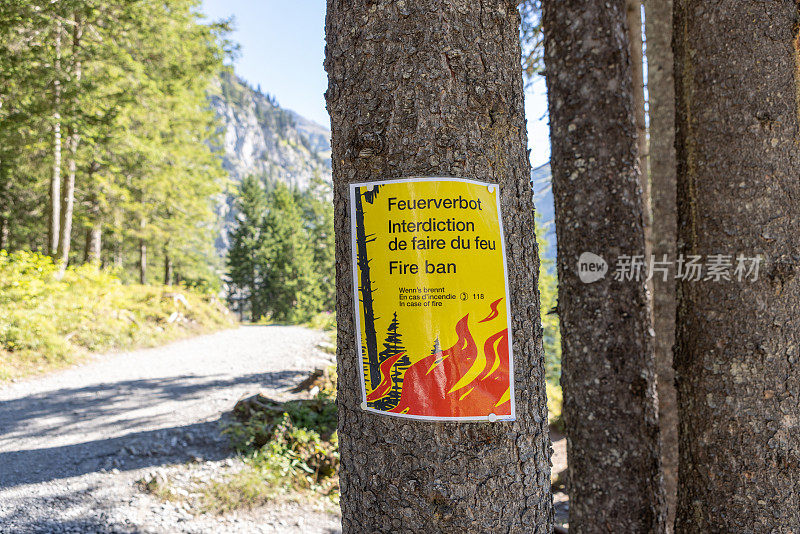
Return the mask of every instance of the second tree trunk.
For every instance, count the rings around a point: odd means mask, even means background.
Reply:
[[[558,251],[559,301],[563,355],[562,380],[569,470],[570,532],[662,532],[665,520],[662,483],[660,473],[652,330],[644,270],[616,281],[615,266],[637,256],[639,265],[645,257],[641,192],[625,1],[587,2],[579,0],[552,0],[543,2],[546,66],[551,130],[553,183]],[[592,283],[582,281],[578,274],[578,259],[587,252],[606,260],[610,272]]]
[[[653,220],[652,228],[653,250],[656,261],[675,261],[677,224],[676,219],[676,167],[674,143],[675,100],[671,43],[672,31],[672,0],[649,0],[645,3],[647,44],[650,140],[648,161],[651,175]],[[677,432],[677,404],[674,378],[672,349],[675,338],[675,281],[673,272],[669,272],[666,277],[658,273],[653,277],[653,308],[655,339],[655,355],[658,378],[659,423],[661,432],[661,454],[668,514],[668,526],[674,522],[677,486],[678,441]]]

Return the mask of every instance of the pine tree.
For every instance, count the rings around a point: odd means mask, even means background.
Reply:
[[[549,532],[552,524],[552,500],[549,489],[549,450],[536,278],[538,267],[524,127],[519,18],[514,2],[484,0],[456,3],[422,0],[411,2],[348,3],[329,0],[326,24],[326,69],[330,78],[326,101],[331,114],[337,263],[339,444],[341,453],[342,521],[345,532],[435,531],[440,532]],[[515,344],[517,420],[513,423],[478,424],[434,423],[378,416],[362,410],[361,359],[355,352],[354,319],[356,310],[351,275],[351,243],[349,184],[381,179],[431,175],[477,177],[500,184],[508,254],[508,274],[511,315]]]
[[[145,266],[148,250],[151,256],[168,255],[178,272],[214,281],[213,261],[199,257],[210,254],[212,196],[221,191],[222,168],[213,150],[218,128],[206,101],[210,81],[222,68],[225,24],[202,24],[195,0],[143,0],[139,2],[102,2],[98,0],[5,2],[0,10],[0,144],[0,245],[58,253],[62,268],[78,256],[72,250],[72,240],[87,231],[86,259],[97,262],[101,258],[103,230],[113,236],[116,259],[136,243]],[[143,268],[139,278],[147,279]]]
[[[298,201],[302,208],[314,258],[315,273],[320,294],[319,309],[324,310],[335,310],[335,249],[333,215],[333,208],[331,202],[332,193],[330,184],[324,181],[319,175],[314,175],[309,188],[298,195]]]
[[[233,306],[242,309],[242,299],[249,303],[251,320],[257,321],[267,313],[267,304],[264,300],[262,289],[266,275],[264,271],[266,250],[263,230],[264,218],[268,206],[266,194],[257,179],[251,175],[241,181],[235,203],[237,214],[236,224],[231,235],[231,245],[227,254],[228,277],[234,289],[230,294]]]
[[[405,348],[402,343],[402,335],[399,330],[399,325],[396,311],[387,329],[387,333],[383,345],[384,349],[379,354],[378,359],[381,364],[388,359],[402,353],[404,353],[392,366],[390,372],[390,377],[392,381],[392,386],[387,395],[376,401],[374,407],[378,409],[388,411],[395,407],[399,404],[403,380],[403,374],[410,365],[410,360]]]
[[[798,6],[796,2],[765,3],[757,0],[715,3],[698,0],[674,0],[673,48],[675,55],[678,254],[702,256],[704,265],[714,264],[712,255],[722,255],[733,264],[727,274],[731,279],[678,280],[675,364],[679,419],[679,475],[676,532],[793,532],[800,526],[800,490],[797,483],[800,458],[800,351],[797,340],[800,329],[800,263],[797,255],[800,232],[800,182],[797,175],[800,164],[798,98]],[[762,257],[757,274],[754,270],[756,256]]]
[[[305,320],[319,310],[319,288],[315,273],[313,253],[300,209],[293,195],[286,185],[281,182],[276,184],[269,197],[268,211],[263,224],[267,262],[264,284],[261,288],[266,305],[274,320],[293,322]]]
[[[571,531],[594,532],[599,528],[617,532],[663,532],[665,525],[664,498],[659,465],[659,443],[650,309],[645,282],[646,273],[640,273],[637,282],[614,276],[619,254],[645,257],[645,242],[630,57],[626,17],[626,0],[587,3],[581,0],[543,0],[546,66],[552,150],[551,162],[558,249],[558,306],[563,353],[562,369],[563,413],[567,438]],[[578,276],[578,259],[586,251],[604,258],[611,267],[606,277],[586,284]]]

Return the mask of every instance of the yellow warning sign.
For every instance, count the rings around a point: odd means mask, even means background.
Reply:
[[[513,362],[503,234],[498,185],[455,178],[413,178],[350,185],[354,290],[357,305],[356,323],[363,368],[363,408],[395,416],[432,420],[514,420]]]

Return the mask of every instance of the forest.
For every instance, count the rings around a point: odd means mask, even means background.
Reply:
[[[225,188],[225,175],[213,151],[218,130],[206,101],[210,80],[220,72],[226,51],[225,24],[207,24],[199,19],[194,1],[179,0],[164,2],[4,2],[0,16],[0,75],[5,82],[0,97],[0,170],[0,249],[27,249],[51,256],[63,272],[67,265],[91,262],[118,267],[123,279],[144,283],[154,278],[170,283],[176,278],[199,285],[216,283],[209,236],[214,221],[212,198]]]

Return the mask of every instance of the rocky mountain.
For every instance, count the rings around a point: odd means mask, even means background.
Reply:
[[[306,188],[316,175],[331,182],[331,158],[330,130],[305,118],[293,111],[281,108],[273,97],[251,86],[233,74],[224,74],[218,80],[210,98],[211,105],[224,126],[223,163],[232,180],[232,192],[221,199],[218,209],[221,225],[216,245],[221,252],[228,248],[228,232],[236,215],[232,212],[232,193],[240,180],[247,175],[257,175],[265,182],[282,181],[293,187]],[[550,165],[546,164],[532,170],[531,181],[535,196],[535,206],[545,230],[549,244],[546,256],[555,259],[556,243],[553,201],[550,180]]]
[[[224,166],[235,182],[250,174],[261,176],[265,181],[280,180],[290,185],[302,188],[307,187],[315,173],[330,180],[330,131],[292,111],[281,108],[273,97],[249,86],[246,82],[231,74],[222,74],[210,99],[211,105],[224,126]]]
[[[280,107],[274,97],[264,93],[258,88],[253,88],[233,74],[226,73],[219,78],[209,97],[211,106],[224,126],[223,139],[223,165],[232,178],[231,191],[220,203],[218,209],[221,225],[216,245],[218,250],[223,251],[228,247],[228,233],[235,214],[231,212],[233,193],[239,181],[246,176],[253,175],[260,177],[266,183],[281,181],[292,187],[306,189],[316,175],[331,182],[331,159],[330,133],[328,129],[305,118],[295,112]]]

